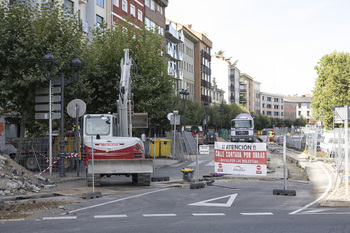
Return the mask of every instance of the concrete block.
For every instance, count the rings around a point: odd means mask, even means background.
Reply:
[[[83,199],[92,199],[102,197],[102,196],[101,192],[91,192],[87,193],[83,193],[82,196]]]
[[[205,184],[203,183],[192,183],[194,184],[190,184],[190,189],[195,189],[204,188],[205,186]]]
[[[278,189],[274,189],[273,191],[273,195],[277,195],[288,196],[296,196],[296,191],[294,190],[290,190]]]
[[[152,177],[151,180],[153,182],[168,181],[171,179],[168,177]]]

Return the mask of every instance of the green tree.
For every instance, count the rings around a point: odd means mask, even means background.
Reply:
[[[173,85],[174,79],[167,74],[167,61],[162,54],[165,50],[161,37],[155,32],[147,30],[144,24],[137,29],[132,25],[127,22],[122,22],[114,25],[111,29],[107,29],[106,25],[102,25],[94,30],[93,34],[93,38],[86,52],[86,63],[85,78],[91,89],[88,101],[88,111],[96,113],[117,112],[117,106],[118,92],[120,77],[120,62],[124,55],[124,49],[129,49],[129,55],[135,62],[133,69],[132,92],[135,105],[135,112],[147,112],[152,124],[154,123],[158,125],[161,119],[166,119],[167,113],[172,112],[175,107]]]
[[[34,110],[35,89],[38,88],[48,87],[48,81],[43,72],[43,66],[41,60],[49,49],[56,58],[56,63],[53,75],[55,78],[62,73],[66,74],[66,78],[71,76],[69,64],[75,55],[79,56],[84,45],[82,41],[82,32],[77,18],[56,2],[47,4],[36,4],[30,1],[14,1],[11,5],[5,1],[1,1],[0,6],[0,32],[1,36],[0,45],[0,104],[1,114],[8,112],[19,114],[13,119],[20,123],[20,136],[23,137],[25,132],[30,136],[39,132],[48,121],[35,121]],[[56,7],[51,7],[53,3]]]
[[[313,93],[314,96],[311,103],[312,105],[314,118],[320,114],[321,110],[323,110],[323,119],[325,128],[332,128],[333,120],[333,106],[344,106],[350,104],[350,97],[349,93],[350,89],[350,53],[341,52],[341,53],[334,52],[330,54],[323,56],[320,60],[315,68],[318,76],[315,83],[315,87]]]

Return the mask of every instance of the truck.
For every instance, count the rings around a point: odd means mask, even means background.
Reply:
[[[236,118],[231,120],[231,142],[255,142],[254,129],[254,119],[247,113],[242,113],[238,115],[235,117]]]
[[[132,59],[129,58],[129,50],[124,48],[124,57],[121,61],[121,78],[119,88],[119,96],[117,102],[118,112],[113,114],[109,113],[105,114],[85,114],[83,117],[83,162],[86,167],[86,177],[88,186],[91,186],[94,179],[94,184],[99,185],[102,177],[109,177],[113,175],[123,175],[128,177],[132,176],[132,181],[138,185],[149,186],[151,182],[151,175],[153,171],[153,160],[145,158],[145,151],[143,141],[139,138],[132,136],[132,112],[131,73]]]

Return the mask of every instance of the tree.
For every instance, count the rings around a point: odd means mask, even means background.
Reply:
[[[313,96],[312,100],[313,115],[315,119],[320,113],[323,109],[323,119],[325,128],[332,128],[333,120],[333,106],[344,106],[350,104],[350,54],[344,52],[340,53],[334,52],[330,54],[323,56],[320,60],[315,68],[318,76],[315,83],[315,88],[313,92],[314,98]]]
[[[94,30],[92,39],[86,53],[86,63],[85,78],[91,89],[89,99],[87,99],[88,104],[88,111],[96,113],[117,112],[117,106],[118,92],[120,77],[120,62],[124,55],[124,49],[129,49],[129,55],[135,62],[133,72],[132,88],[133,98],[135,105],[135,112],[147,112],[152,123],[157,124],[157,128],[161,119],[165,119],[168,113],[173,111],[174,103],[173,99],[174,93],[173,88],[174,79],[167,74],[167,60],[163,55],[165,48],[161,38],[158,33],[146,29],[145,25],[136,28],[128,22],[115,23],[111,30],[104,24]]]
[[[63,73],[70,78],[70,69],[69,64],[75,55],[80,56],[83,46],[82,35],[77,18],[56,2],[39,5],[29,1],[13,1],[12,5],[5,1],[1,1],[0,6],[0,32],[1,36],[0,45],[0,104],[1,114],[8,112],[17,113],[15,120],[20,123],[20,136],[23,137],[25,132],[30,136],[38,133],[42,127],[44,122],[35,121],[34,114],[34,97],[36,88],[48,87],[48,81],[43,72],[41,59],[49,49],[56,58],[55,70],[53,76]]]

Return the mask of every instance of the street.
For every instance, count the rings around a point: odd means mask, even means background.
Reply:
[[[320,207],[316,200],[326,192],[326,186],[316,186],[313,182],[292,180],[288,181],[288,189],[296,190],[297,196],[281,196],[272,194],[273,190],[283,188],[283,179],[244,179],[240,178],[216,180],[213,184],[201,189],[190,189],[188,183],[180,184],[176,182],[164,183],[153,182],[150,187],[137,187],[132,185],[125,178],[117,177],[106,179],[102,182],[101,188],[120,191],[108,195],[104,195],[100,198],[83,201],[58,209],[43,211],[35,219],[15,221],[4,221],[0,223],[1,232],[142,232],[284,232],[350,232],[350,227],[347,223],[350,212],[350,208],[328,208]],[[157,169],[155,175],[160,176],[167,174],[174,180],[182,178],[181,168],[195,166],[195,161],[189,161],[164,167]],[[199,155],[200,175],[213,173],[213,152],[208,155]]]

